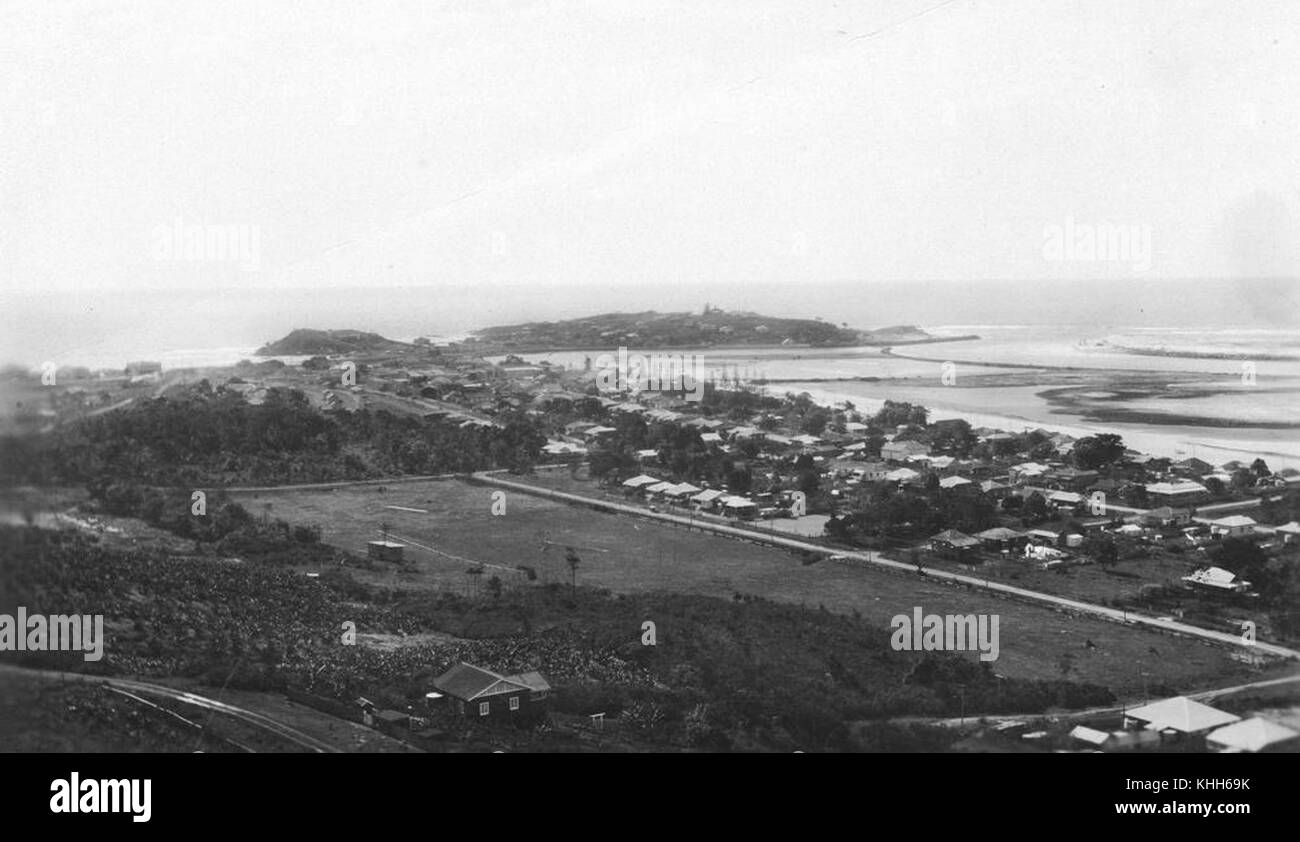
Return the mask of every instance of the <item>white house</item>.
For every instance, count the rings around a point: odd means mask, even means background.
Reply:
[[[710,489],[699,492],[690,498],[691,502],[695,503],[701,509],[705,509],[713,507],[718,499],[727,497],[726,492],[716,489]]]
[[[693,495],[698,494],[702,489],[685,482],[673,486],[662,493],[664,497],[676,501],[682,502]]]
[[[907,483],[916,480],[920,475],[920,473],[909,468],[899,468],[885,474],[884,479],[891,482]]]
[[[1283,543],[1288,544],[1294,543],[1300,540],[1300,521],[1292,521],[1275,529],[1275,534],[1281,536]]]
[[[1008,470],[1008,474],[1011,480],[1021,482],[1038,477],[1046,473],[1050,470],[1049,466],[1034,462],[1027,462],[1013,466]]]
[[[734,496],[727,499],[723,506],[725,513],[729,516],[738,517],[744,519],[751,519],[757,515],[758,511],[758,507],[756,503],[745,498],[737,496]]]
[[[882,446],[881,453],[883,459],[890,461],[906,461],[910,457],[928,455],[929,451],[928,446],[920,442],[908,440],[904,441],[891,441]]]
[[[648,485],[641,488],[641,492],[648,498],[663,494],[671,489],[675,488],[675,484],[667,481],[659,481],[654,484]]]
[[[1211,535],[1222,538],[1253,534],[1255,530],[1256,521],[1245,515],[1231,515],[1211,522]]]
[[[1181,696],[1154,702],[1125,712],[1126,719],[1143,725],[1149,730],[1182,735],[1203,734],[1225,725],[1239,721],[1240,717],[1195,701],[1186,697]]]
[[[1225,592],[1242,592],[1247,590],[1251,583],[1239,578],[1232,572],[1218,567],[1209,567],[1198,570],[1190,576],[1182,577],[1182,581],[1196,587]]]
[[[1152,507],[1165,506],[1175,507],[1201,501],[1209,496],[1208,489],[1202,484],[1188,480],[1182,480],[1174,482],[1161,482],[1144,485]]]
[[[1083,503],[1083,497],[1079,493],[1064,491],[1054,491],[1047,495],[1047,502],[1057,508],[1073,508]]]
[[[1296,740],[1300,738],[1300,733],[1279,724],[1258,717],[1254,717],[1215,729],[1206,736],[1207,747],[1225,753],[1253,753]]]

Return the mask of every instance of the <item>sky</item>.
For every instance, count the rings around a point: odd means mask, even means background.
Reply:
[[[867,0],[863,3],[777,0],[338,3],[312,2],[40,2],[0,6],[0,291],[397,286],[467,287],[584,285],[652,290],[657,285],[1013,279],[1046,283],[1101,279],[1300,277],[1300,3],[1100,0]],[[1108,256],[1048,244],[1106,225],[1133,235],[1129,248]]]

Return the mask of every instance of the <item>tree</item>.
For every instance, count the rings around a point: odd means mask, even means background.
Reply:
[[[881,409],[871,418],[874,426],[891,430],[904,425],[913,425],[919,427],[925,427],[927,423],[928,410],[921,406],[908,403],[886,400]]]
[[[726,484],[729,490],[735,494],[743,495],[748,493],[752,485],[752,476],[748,469],[741,467],[734,467],[727,472],[726,477]]]
[[[1037,461],[1047,461],[1056,458],[1058,454],[1055,445],[1050,441],[1045,440],[1033,446],[1028,452],[1030,459]]]
[[[576,571],[581,562],[579,557],[576,552],[572,547],[566,547],[566,554],[565,558],[571,572],[571,593],[576,595]]]
[[[590,475],[599,479],[611,476],[618,478],[625,473],[631,473],[637,464],[635,457],[627,452],[598,449],[590,454],[588,461]]]
[[[1150,500],[1144,484],[1138,483],[1133,483],[1124,487],[1121,493],[1121,497],[1126,505],[1136,508],[1149,508]]]
[[[1118,549],[1112,536],[1103,534],[1093,538],[1089,538],[1084,548],[1085,553],[1093,558],[1102,566],[1108,568],[1114,566],[1118,561],[1119,556]]]
[[[831,516],[826,522],[824,528],[826,535],[836,541],[843,542],[848,542],[851,537],[850,526],[852,522],[848,516],[841,518],[837,516]]]
[[[1262,594],[1269,584],[1268,555],[1255,542],[1239,537],[1232,537],[1225,539],[1213,554],[1215,564],[1236,574],[1241,578],[1251,582]]]
[[[820,408],[815,408],[805,415],[802,422],[802,428],[805,433],[815,436],[820,435],[825,429],[830,419],[829,413],[825,410]]]
[[[1048,518],[1046,499],[1040,492],[1035,491],[1026,497],[1022,509],[1023,516],[1033,522],[1042,522]]]
[[[962,419],[935,421],[929,428],[931,445],[939,452],[950,453],[961,458],[968,456],[972,448],[977,444],[978,440],[968,422]]]
[[[1250,469],[1257,477],[1266,477],[1272,475],[1266,463],[1262,458],[1256,458],[1252,463]]]
[[[1073,450],[1073,457],[1077,466],[1082,469],[1094,470],[1113,463],[1124,455],[1124,447],[1121,436],[1114,434],[1099,434],[1095,436],[1084,437],[1075,442]]]

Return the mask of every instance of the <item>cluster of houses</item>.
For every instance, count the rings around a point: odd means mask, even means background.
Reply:
[[[1167,514],[1158,511],[1142,513],[1117,526],[1114,518],[1106,517],[1076,520],[1072,526],[1044,526],[1028,529],[1016,529],[1000,526],[969,535],[953,529],[945,530],[928,538],[928,550],[941,558],[966,563],[978,562],[981,552],[1003,557],[1015,556],[1042,563],[1045,568],[1071,561],[1069,550],[1080,548],[1088,535],[1106,532],[1160,544],[1163,540],[1162,533],[1155,530],[1171,525]],[[1300,531],[1300,524],[1294,522],[1280,527],[1262,527],[1248,516],[1232,515],[1183,528],[1181,532],[1192,546],[1203,547],[1211,541],[1231,537],[1276,535],[1289,544]],[[1223,592],[1246,592],[1251,584],[1221,569],[1210,567],[1182,579],[1190,586]]]
[[[878,457],[868,451],[868,426],[854,421],[819,435],[785,435],[746,424],[733,424],[637,402],[601,397],[601,404],[609,411],[610,423],[574,422],[565,428],[563,439],[550,442],[544,450],[555,456],[584,454],[617,434],[614,418],[624,413],[698,429],[706,443],[732,453],[745,441],[760,445],[759,465],[765,456],[810,455],[832,499],[849,499],[854,486],[885,481],[903,487],[935,483],[945,491],[982,496],[999,503],[1014,495],[1025,499],[1036,493],[1047,503],[1047,516],[1082,517],[1083,534],[1046,529],[1018,530],[999,527],[969,536],[948,530],[929,539],[932,552],[964,560],[980,552],[1021,555],[1049,565],[1064,562],[1089,532],[1112,528],[1117,518],[1125,522],[1115,531],[1129,537],[1160,540],[1158,532],[1176,524],[1194,545],[1233,536],[1274,536],[1283,544],[1299,540],[1300,524],[1265,527],[1238,511],[1216,512],[1209,480],[1230,481],[1249,467],[1237,461],[1215,466],[1196,458],[1174,461],[1129,450],[1106,476],[1059,461],[1024,461],[984,458],[961,459],[936,452],[904,426],[884,436]],[[625,491],[651,501],[744,518],[781,515],[781,505],[642,474],[623,482]],[[1253,479],[1257,495],[1300,481],[1300,472],[1290,470]],[[1040,430],[1038,435],[1061,457],[1067,457],[1076,441],[1072,436]],[[1016,438],[1012,434],[987,428],[973,430],[979,441],[993,445]],[[645,449],[635,455],[646,467],[658,463],[659,452]],[[1142,500],[1142,507],[1121,505],[1121,500]],[[1257,499],[1222,506],[1255,505]]]
[[[773,516],[777,508],[788,512],[790,507],[771,506],[772,512],[765,511],[757,501],[717,489],[700,488],[689,483],[674,483],[646,474],[642,474],[622,482],[623,493],[653,503],[660,502],[694,511],[719,515],[744,520],[754,520],[761,516]]]
[[[951,528],[929,538],[928,549],[939,557],[963,563],[975,563],[982,552],[1005,557],[1014,556],[1029,559],[1051,567],[1072,557],[1064,548],[1077,548],[1083,544],[1084,535],[1065,529],[1041,529],[1019,530],[998,526],[970,535]]]
[[[828,429],[819,436],[807,434],[787,435],[745,424],[736,424],[633,401],[623,401],[602,397],[599,401],[611,418],[627,415],[637,416],[648,422],[675,423],[698,430],[702,442],[707,445],[715,445],[727,452],[732,452],[741,442],[753,442],[769,453],[802,452],[824,459],[843,454],[851,454],[864,450],[866,425],[850,422],[843,433]],[[564,443],[586,447],[597,446],[617,432],[616,427],[579,420],[565,426],[562,436],[552,444]]]
[[[1140,484],[1150,508],[1123,506],[1117,501],[1130,497],[1124,481],[1103,477],[1096,471],[1030,461],[1011,465],[993,476],[991,464],[976,460],[964,463],[946,456],[931,457],[918,442],[894,442],[881,449],[893,461],[839,466],[848,483],[886,481],[907,485],[919,483],[928,475],[940,474],[939,488],[984,496],[1000,502],[1012,494],[1024,498],[1037,493],[1044,500],[1048,517],[1071,518],[1070,526],[1017,529],[999,526],[970,535],[950,528],[928,538],[928,550],[941,558],[972,564],[983,555],[1024,558],[1051,567],[1073,561],[1071,551],[1082,546],[1087,536],[1107,531],[1132,539],[1158,543],[1176,526],[1190,545],[1202,548],[1211,542],[1235,537],[1256,538],[1287,544],[1300,540],[1300,523],[1294,522],[1275,527],[1260,524],[1246,514],[1223,512],[1257,504],[1258,500],[1206,506],[1212,495],[1208,487],[1183,475],[1212,467],[1196,459],[1156,466],[1150,457],[1130,451],[1124,461],[1135,467],[1129,485]],[[1222,569],[1210,567],[1182,579],[1191,588],[1224,593],[1248,593],[1251,584]],[[1293,483],[1297,478],[1294,472],[1273,476],[1267,488]],[[1142,482],[1153,469],[1165,471],[1156,481]],[[1240,471],[1242,463],[1228,463],[1219,470]],[[1055,442],[1056,446],[1068,449],[1070,442]]]
[[[1261,716],[1246,719],[1183,696],[1153,702],[1124,712],[1123,728],[1109,731],[1079,725],[1070,732],[1070,738],[1077,745],[1093,751],[1178,750],[1230,753],[1293,752],[1300,749],[1300,731]]]
[[[1133,486],[1142,486],[1151,507],[1191,507],[1210,501],[1214,495],[1207,483],[1214,479],[1230,485],[1235,475],[1250,467],[1236,460],[1216,466],[1195,457],[1176,461],[1128,450],[1109,476],[1070,466],[1063,461],[1010,463],[1006,457],[961,459],[936,452],[905,425],[884,433],[878,456],[869,442],[871,427],[859,422],[846,422],[842,427],[825,429],[819,434],[788,434],[747,423],[733,423],[697,415],[693,403],[644,394],[634,401],[603,396],[597,398],[608,417],[607,423],[573,422],[548,447],[548,452],[561,454],[598,447],[618,432],[613,419],[632,414],[650,422],[674,423],[699,430],[704,443],[732,453],[744,442],[758,445],[760,454],[780,456],[809,454],[838,489],[862,482],[890,481],[903,485],[922,482],[931,474],[938,474],[943,488],[962,488],[999,499],[1025,486],[1045,488],[1051,495],[1049,502],[1056,507],[1075,507],[1097,491],[1116,501]],[[1068,434],[1039,430],[1033,432],[1062,460],[1069,457],[1076,439]],[[1289,487],[1300,481],[1300,471],[1286,471],[1250,479],[1254,488]],[[996,448],[1016,439],[1014,434],[990,428],[972,430],[978,441]],[[590,399],[587,395],[564,393],[569,399]]]

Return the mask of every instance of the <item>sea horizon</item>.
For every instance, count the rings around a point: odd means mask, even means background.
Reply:
[[[453,341],[490,326],[624,312],[698,312],[705,306],[791,318],[821,318],[861,329],[912,324],[935,333],[1051,327],[1094,328],[1100,333],[1123,329],[1286,332],[1300,330],[1300,304],[1294,306],[1300,283],[1265,279],[1256,281],[1197,281],[1197,295],[1169,304],[1169,281],[1099,281],[1078,288],[1078,295],[1064,294],[1077,285],[1043,284],[1044,296],[1025,296],[1023,282],[934,282],[921,296],[910,282],[776,284],[639,287],[558,285],[544,288],[502,285],[503,295],[484,295],[482,286],[323,287],[266,290],[240,288],[83,290],[0,290],[9,328],[0,339],[0,364],[36,367],[51,361],[63,366],[118,367],[137,359],[156,359],[177,368],[229,363],[298,328],[363,330],[404,342],[421,336]]]

